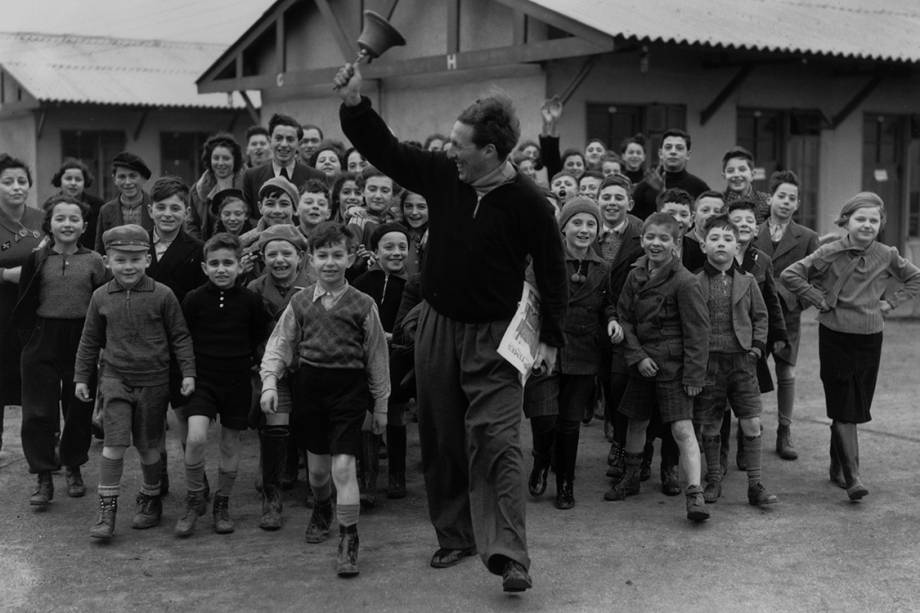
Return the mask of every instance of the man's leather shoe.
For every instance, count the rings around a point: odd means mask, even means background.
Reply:
[[[502,577],[503,592],[522,592],[532,587],[532,581],[526,569],[520,564],[513,560],[509,560],[506,565]]]
[[[431,559],[430,566],[434,568],[447,568],[456,565],[466,557],[473,556],[476,552],[475,546],[466,548],[455,549],[447,548],[441,548],[437,550]]]

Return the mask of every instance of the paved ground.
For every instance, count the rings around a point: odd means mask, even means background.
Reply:
[[[684,520],[683,497],[669,498],[657,492],[657,470],[640,495],[620,503],[603,503],[605,443],[599,421],[584,428],[576,487],[577,506],[567,513],[554,510],[549,497],[528,505],[528,524],[535,588],[520,596],[507,596],[476,559],[447,570],[431,570],[426,564],[436,544],[426,517],[421,477],[411,476],[409,499],[386,502],[361,518],[361,576],[353,580],[338,580],[333,571],[335,541],[309,546],[302,539],[307,519],[300,486],[287,498],[285,528],[272,534],[258,530],[258,498],[252,487],[256,463],[256,437],[250,432],[236,498],[231,503],[238,530],[228,537],[213,534],[209,514],[191,540],[179,541],[170,534],[181,509],[182,482],[177,441],[169,439],[174,489],[165,500],[164,524],[148,531],[130,530],[133,496],[140,479],[134,452],[129,454],[116,538],[106,547],[91,542],[86,533],[95,513],[95,495],[73,500],[63,496],[63,475],[54,477],[59,494],[47,512],[35,513],[26,503],[33,486],[18,444],[19,413],[8,411],[0,465],[0,610],[277,611],[673,611],[920,611],[918,514],[920,438],[916,375],[920,354],[920,322],[892,321],[886,332],[883,371],[874,409],[876,420],[861,431],[863,477],[872,494],[856,505],[826,479],[828,428],[817,374],[815,325],[805,325],[799,380],[799,412],[793,435],[801,460],[787,463],[766,452],[764,468],[766,484],[780,496],[781,504],[763,511],[746,504],[744,475],[733,469],[710,522],[696,527]],[[772,445],[776,417],[773,399],[766,396],[765,439]],[[88,485],[95,485],[99,446],[94,446],[86,472]],[[417,461],[417,441],[411,440],[410,455]],[[211,449],[212,483],[216,469]]]

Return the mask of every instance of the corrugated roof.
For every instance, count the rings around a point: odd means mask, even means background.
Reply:
[[[920,62],[920,3],[916,0],[884,0],[874,3],[861,0],[528,0],[535,4],[613,36],[642,41],[702,45],[763,51],[777,51],[904,62]]]
[[[36,99],[46,102],[89,103],[140,106],[198,108],[244,108],[245,104],[239,94],[198,94],[195,80],[225,49],[225,45],[166,41],[28,33],[0,34],[0,65]],[[260,101],[258,92],[250,92],[250,98],[257,107]]]

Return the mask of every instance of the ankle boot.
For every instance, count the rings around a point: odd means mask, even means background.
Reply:
[[[405,426],[398,425],[392,426],[387,425],[388,467],[388,478],[387,499],[401,499],[406,497],[406,488],[405,475],[407,439],[407,431]]]
[[[37,474],[37,489],[33,493],[29,500],[30,505],[35,507],[39,510],[43,510],[47,508],[53,498],[54,492],[53,481],[51,472],[47,471]]]
[[[624,500],[626,497],[638,494],[640,490],[640,473],[643,460],[643,453],[635,454],[627,452],[625,460],[626,467],[622,479],[611,487],[604,495],[604,499],[608,501],[615,501]]]
[[[205,500],[203,495],[203,491],[188,491],[186,499],[186,507],[183,516],[178,519],[174,529],[174,534],[179,537],[187,537],[193,534],[195,526],[199,517],[205,514],[207,509]]]
[[[344,578],[357,576],[359,573],[357,562],[358,555],[359,541],[356,524],[351,526],[340,526],[340,541],[338,546],[337,567],[337,575]]]
[[[214,498],[213,511],[214,531],[219,534],[229,534],[234,532],[235,526],[229,514],[229,497],[217,493]]]
[[[80,466],[75,467],[70,467],[66,468],[65,475],[67,486],[67,496],[76,498],[82,497],[86,494],[85,485],[82,476]]]
[[[554,503],[555,508],[562,510],[567,510],[573,508],[575,505],[573,486],[573,482],[567,480],[557,475],[556,482],[556,495]]]
[[[859,474],[858,439],[858,433],[856,424],[843,424],[835,422],[832,426],[832,431],[836,432],[837,440],[837,448],[840,458],[848,496],[851,501],[857,501],[869,494],[861,482]]]
[[[371,432],[362,432],[362,456],[361,461],[363,469],[363,480],[359,480],[359,486],[364,485],[360,489],[360,503],[362,508],[366,510],[374,508],[376,504],[376,494],[379,469],[378,443],[377,437]]]
[[[333,512],[332,497],[324,501],[316,501],[305,533],[305,538],[306,542],[315,544],[320,543],[329,538],[333,517]]]
[[[91,538],[103,540],[109,540],[113,535],[115,522],[117,511],[117,496],[99,496],[99,506],[96,524],[91,527],[90,534]]]
[[[282,507],[280,485],[280,476],[286,461],[289,437],[289,428],[285,426],[265,426],[260,432],[260,458],[262,470],[262,513],[259,526],[264,530],[279,530],[282,525]]]
[[[137,529],[147,529],[159,525],[162,515],[162,503],[160,495],[150,495],[139,491],[136,501],[136,507],[135,514],[132,521],[132,528]]]
[[[577,455],[580,431],[577,423],[564,423],[563,427],[557,430],[555,446],[556,468],[556,492],[555,505],[557,509],[564,510],[573,508],[575,504],[573,488],[575,468],[577,461]]]
[[[722,489],[721,483],[722,477],[722,472],[720,454],[722,448],[721,441],[722,443],[721,435],[709,436],[702,436],[702,447],[706,462],[706,470],[705,487],[703,491],[703,498],[706,503],[715,503],[721,495]]]
[[[791,440],[790,425],[779,425],[777,430],[776,447],[776,452],[783,460],[796,460],[798,455],[793,446]]]
[[[262,499],[262,511],[259,526],[262,530],[272,531],[282,528],[282,512],[283,508],[281,491],[279,486],[272,484],[263,486]]]
[[[606,474],[607,477],[615,481],[619,481],[622,477],[625,470],[625,452],[622,445],[614,441],[611,445],[608,455],[608,463],[609,467]]]
[[[533,465],[528,478],[528,491],[531,496],[539,498],[546,490],[549,470],[553,461],[554,443],[556,438],[555,417],[538,416],[530,419],[532,442]]]
[[[686,515],[689,520],[696,522],[707,521],[710,517],[710,511],[706,508],[701,486],[697,485],[689,486],[686,491]]]
[[[832,425],[829,450],[830,458],[829,475],[830,481],[838,486],[842,489],[846,489],[847,485],[844,476],[839,452],[837,448],[836,437],[834,434]]]

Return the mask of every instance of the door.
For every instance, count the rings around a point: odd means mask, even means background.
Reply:
[[[863,189],[877,193],[885,201],[887,217],[887,225],[880,235],[880,241],[896,246],[903,252],[906,246],[905,225],[902,218],[907,210],[905,180],[907,145],[909,133],[909,116],[867,113],[864,116],[863,151],[863,174],[862,181]]]

